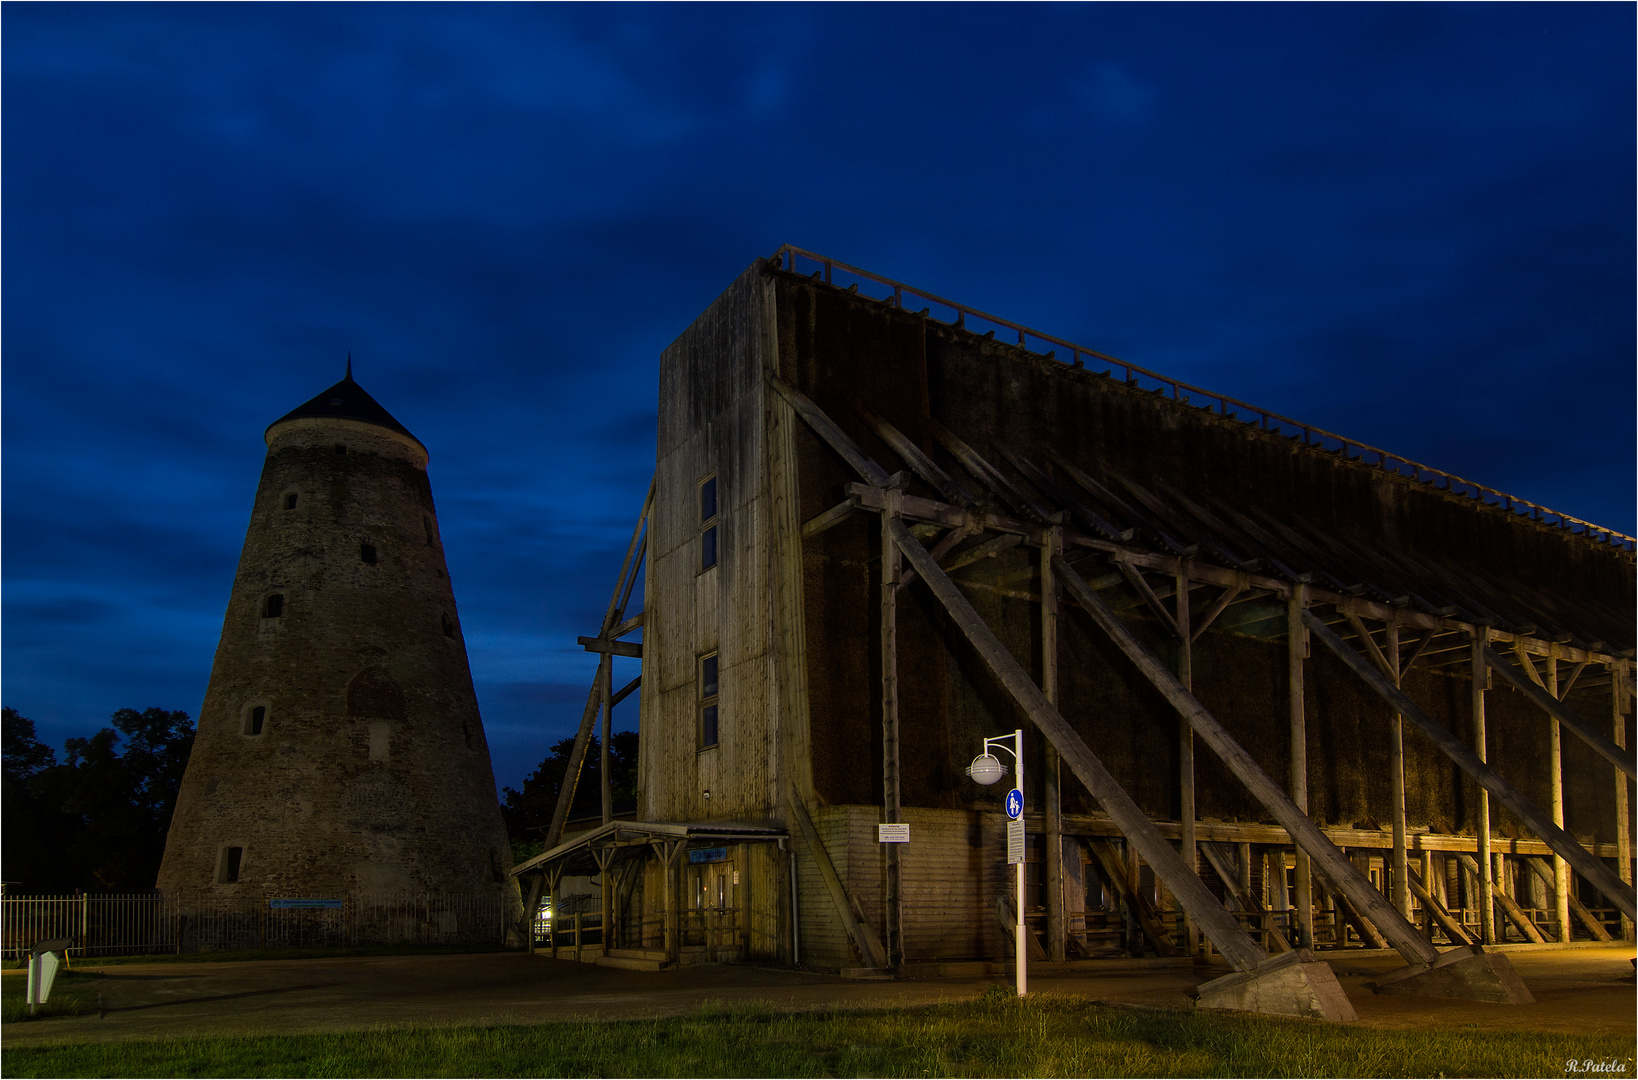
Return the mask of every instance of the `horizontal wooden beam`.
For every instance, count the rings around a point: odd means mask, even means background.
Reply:
[[[858,499],[851,497],[842,502],[816,515],[802,524],[801,535],[804,540],[820,534],[840,523],[860,510]]]
[[[1199,840],[1291,847],[1290,835],[1279,825],[1201,820],[1196,827]],[[1392,832],[1322,826],[1321,830],[1332,843],[1344,849],[1392,850]],[[1407,835],[1407,850],[1414,852],[1477,852],[1477,837],[1426,832],[1414,832]],[[1063,831],[1066,835],[1089,836],[1119,836],[1119,830],[1105,814],[1063,814]],[[1491,838],[1493,852],[1516,856],[1551,856],[1552,850],[1542,841],[1527,837],[1511,838],[1497,835]],[[1617,858],[1617,846],[1614,842],[1598,843],[1586,838],[1583,843],[1594,855],[1606,858]],[[1151,819],[1168,841],[1181,838],[1181,822]],[[1029,833],[1045,833],[1044,819],[1031,812],[1025,818]]]
[[[643,647],[641,643],[615,641],[603,638],[581,636],[576,639],[588,652],[608,654],[626,657],[641,658],[643,654]]]

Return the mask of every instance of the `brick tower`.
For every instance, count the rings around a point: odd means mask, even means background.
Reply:
[[[175,810],[157,885],[166,892],[203,890],[227,896],[335,897],[361,893],[516,893],[507,880],[510,854],[434,511],[424,446],[353,380],[350,361],[346,378],[271,424],[264,436],[268,448],[193,747]]]

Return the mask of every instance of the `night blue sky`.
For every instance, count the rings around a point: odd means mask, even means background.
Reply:
[[[1634,532],[1634,8],[1630,5],[578,6],[6,4],[3,14],[3,695],[53,742],[94,729],[120,706],[199,709],[259,470],[265,425],[339,378],[349,349],[361,383],[424,442],[498,782],[514,786],[576,722],[594,662],[573,641],[595,629],[653,467],[658,353],[750,261],[790,242],[1623,531]]]

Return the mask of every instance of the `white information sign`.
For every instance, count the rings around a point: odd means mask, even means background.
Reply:
[[[909,823],[878,823],[878,843],[909,843]]]
[[[1025,863],[1025,831],[1024,822],[1020,819],[1007,821],[1007,864]]]

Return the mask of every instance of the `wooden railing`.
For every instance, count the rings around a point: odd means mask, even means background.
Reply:
[[[830,258],[786,244],[769,259],[775,266],[794,273],[805,274],[898,308],[917,308],[949,325],[985,336],[1005,335],[1026,350],[1060,360],[1074,368],[1103,367],[1101,374],[1165,397],[1207,411],[1354,461],[1358,461],[1504,511],[1628,550],[1638,549],[1638,539],[1335,433],[1292,419],[1237,399],[1182,382],[1099,351],[1082,346]]]

